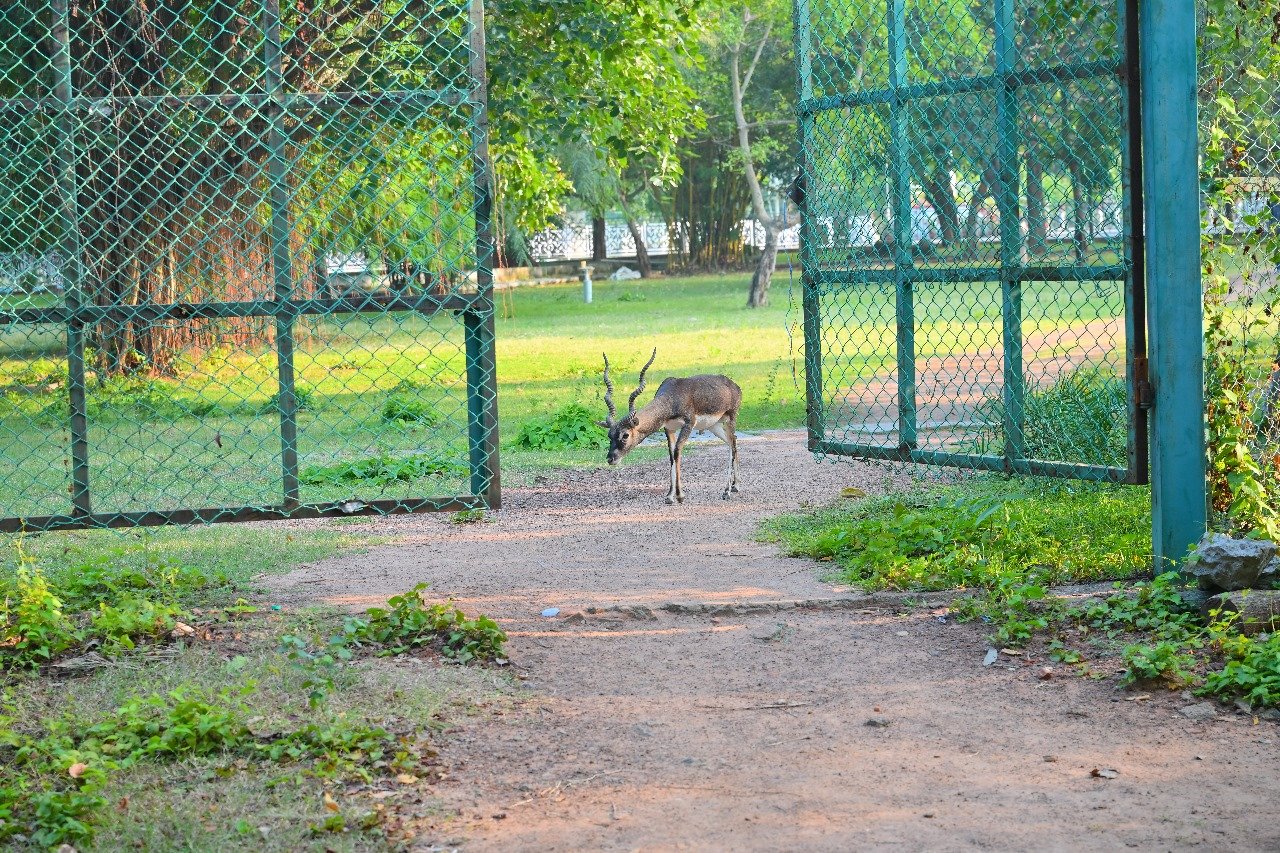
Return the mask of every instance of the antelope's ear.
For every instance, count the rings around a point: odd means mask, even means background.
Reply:
[[[608,430],[611,426],[608,422],[604,421],[596,421],[595,423],[602,428]]]

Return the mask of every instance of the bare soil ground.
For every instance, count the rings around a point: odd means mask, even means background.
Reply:
[[[665,507],[665,462],[560,474],[506,492],[507,506],[491,523],[456,525],[437,517],[401,517],[376,523],[397,542],[360,556],[331,559],[270,580],[279,601],[368,606],[423,580],[469,609],[494,615],[510,630],[513,670],[524,684],[518,710],[455,733],[444,748],[451,776],[435,790],[448,812],[419,843],[420,849],[587,850],[1116,849],[1279,849],[1280,727],[1224,708],[1213,721],[1192,722],[1176,712],[1188,699],[1159,691],[1143,694],[1057,672],[1047,681],[1038,677],[1047,661],[1007,658],[983,668],[983,630],[939,619],[943,609],[884,604],[818,580],[820,568],[752,540],[758,520],[808,502],[830,501],[846,485],[877,492],[890,486],[882,469],[813,464],[798,433],[776,433],[741,443],[743,493],[733,502],[720,501],[725,448],[699,448],[686,465],[689,498],[683,506]]]

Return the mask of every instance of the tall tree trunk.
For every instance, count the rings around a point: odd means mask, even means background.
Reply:
[[[767,211],[761,186],[756,172],[750,139],[749,125],[745,115],[744,94],[748,89],[762,54],[770,39],[771,27],[770,23],[761,38],[745,74],[740,69],[742,42],[735,42],[730,53],[731,67],[731,92],[739,149],[742,159],[744,176],[749,188],[753,214],[765,231],[765,245],[752,279],[747,302],[748,307],[757,308],[767,305],[769,287],[776,264],[778,249],[778,224]],[[744,10],[744,28],[751,23],[750,11]]]
[[[643,234],[632,212],[627,192],[622,186],[620,177],[619,182],[619,200],[628,229],[633,239],[635,246],[638,271],[643,279],[651,278],[652,268]]]
[[[752,277],[747,306],[755,308],[767,306],[768,302],[768,293],[773,274],[776,269],[779,246],[778,234],[774,228],[766,228],[765,245],[759,257]]]
[[[1043,183],[1043,167],[1034,150],[1028,150],[1026,163],[1027,175],[1027,185],[1026,189],[1029,250],[1034,254],[1043,253],[1047,247],[1047,233],[1046,202]]]
[[[923,180],[923,189],[928,200],[937,215],[940,229],[941,242],[946,246],[959,241],[959,215],[950,173],[944,164],[940,164]]]
[[[592,231],[592,251],[591,260],[600,261],[607,259],[607,236],[606,221],[604,216],[593,216],[591,221]]]
[[[1083,262],[1088,253],[1089,247],[1089,227],[1086,194],[1083,186],[1081,169],[1073,163],[1070,167],[1070,175],[1072,190],[1074,231],[1073,236],[1073,243],[1077,262]]]
[[[635,243],[637,266],[642,279],[650,278],[652,274],[652,265],[642,232],[638,224],[632,217],[628,215],[626,221],[630,233]]]
[[[976,254],[980,237],[977,226],[979,211],[981,207],[991,195],[991,187],[995,186],[998,179],[994,172],[989,168],[984,170],[977,186],[970,201],[969,209],[966,217],[965,230],[966,239],[970,244],[970,250]]]

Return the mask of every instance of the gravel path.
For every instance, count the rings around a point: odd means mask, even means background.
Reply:
[[[266,581],[281,601],[366,606],[427,580],[437,593],[499,618],[512,634],[510,654],[524,688],[517,711],[475,725],[447,741],[450,778],[436,789],[447,811],[420,840],[420,849],[585,850],[1117,849],[1279,849],[1280,727],[1223,708],[1214,720],[1194,722],[1177,713],[1190,699],[1159,691],[1142,694],[1071,676],[1059,666],[1048,680],[1039,677],[1048,661],[1010,657],[984,668],[982,629],[941,620],[943,609],[893,608],[818,580],[818,568],[751,539],[759,519],[808,503],[828,501],[847,485],[880,492],[889,486],[884,469],[813,464],[798,433],[774,433],[742,443],[742,499],[720,501],[724,447],[698,448],[687,464],[688,502],[664,506],[666,466],[660,462],[560,474],[506,493],[507,506],[492,523],[458,525],[430,515],[384,519],[375,528],[396,540],[367,554],[330,559]],[[762,602],[835,602],[844,609],[762,607]],[[539,615],[546,606],[562,609],[555,619]],[[1092,776],[1093,769],[1115,771],[1114,779]]]

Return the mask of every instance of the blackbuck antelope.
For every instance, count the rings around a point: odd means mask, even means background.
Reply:
[[[662,381],[652,401],[637,411],[635,407],[636,401],[646,387],[645,374],[656,358],[656,349],[640,373],[638,387],[629,397],[627,414],[619,420],[613,400],[614,386],[610,376],[608,357],[604,355],[605,404],[608,411],[607,419],[599,423],[609,434],[608,464],[614,465],[642,441],[660,429],[665,430],[670,462],[670,484],[666,499],[667,505],[683,501],[681,462],[683,448],[694,431],[709,431],[727,443],[730,452],[727,482],[722,497],[727,500],[731,494],[739,491],[737,485],[736,419],[742,400],[741,388],[724,375],[700,375],[684,378],[667,378]]]

